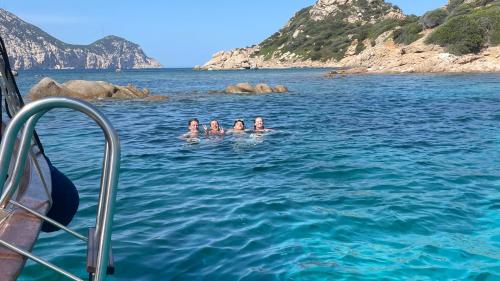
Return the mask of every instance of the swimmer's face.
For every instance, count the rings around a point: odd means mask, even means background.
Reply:
[[[234,128],[232,129],[237,130],[244,130],[244,126],[243,122],[239,121],[238,121],[234,124]]]
[[[189,127],[190,132],[198,132],[198,126],[199,126],[198,122],[193,120],[192,122],[191,120],[191,124],[190,122],[188,129]]]
[[[211,130],[218,131],[219,129],[219,125],[217,121],[214,120],[210,122],[210,126]]]
[[[255,128],[255,129],[260,130],[264,129],[264,122],[262,118],[260,117],[259,117],[255,119],[255,124],[254,122]]]

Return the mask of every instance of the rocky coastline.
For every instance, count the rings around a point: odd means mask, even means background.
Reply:
[[[317,60],[305,59],[292,52],[283,52],[280,48],[271,55],[264,56],[261,51],[264,47],[264,43],[250,47],[217,52],[209,61],[202,66],[198,66],[197,69],[204,70],[266,69],[281,68],[340,68],[344,70],[332,73],[352,74],[357,73],[465,73],[488,72],[500,72],[500,46],[485,46],[478,52],[461,55],[455,55],[449,52],[446,48],[439,45],[429,43],[428,38],[437,27],[424,29],[418,33],[419,39],[407,44],[396,43],[393,35],[398,28],[382,33],[375,38],[358,41],[354,36],[348,45],[342,58],[338,59]],[[353,5],[350,0],[318,0],[310,10],[311,16],[316,20],[322,20],[325,16],[346,7],[345,5]],[[404,16],[396,10],[392,9],[384,17],[400,18]],[[350,17],[343,20],[350,22],[357,21],[361,24],[367,24],[360,18],[354,18]],[[301,33],[300,27],[287,38],[297,38]],[[294,22],[293,17],[286,26],[279,33],[282,37],[282,31]],[[475,1],[470,0],[463,3],[470,3]]]
[[[307,60],[294,59],[292,55],[288,54],[282,57],[266,60],[261,56],[251,56],[258,50],[258,46],[249,48],[218,52],[214,55],[212,59],[199,69],[204,70],[225,70],[248,69],[315,68],[345,68],[344,74],[363,73],[464,73],[487,72],[500,72],[500,47],[489,47],[476,54],[470,54],[459,56],[448,53],[444,48],[437,45],[423,43],[432,30],[422,32],[423,37],[409,45],[399,45],[391,38],[392,32],[384,33],[376,39],[373,47],[370,42],[364,42],[366,49],[358,54],[352,52],[358,43],[352,45],[345,58],[339,61],[332,60],[324,62]]]
[[[374,47],[370,47],[357,55],[345,57],[335,66],[349,69],[345,73],[465,73],[488,72],[500,72],[500,47],[493,47],[487,48],[476,54],[470,54],[458,56],[448,53],[444,48],[437,45],[423,43],[431,31],[426,31],[422,38],[409,45],[399,45],[394,43],[389,33],[383,34],[377,39],[377,43]]]
[[[255,55],[261,47],[257,46],[247,48],[240,48],[227,51],[222,51],[215,53],[209,61],[202,66],[195,66],[194,70],[236,70],[259,69],[273,69],[296,68],[319,68],[338,67],[338,63],[334,61],[329,61],[325,62],[308,60],[302,60],[292,54],[285,54],[282,56],[265,60],[263,56],[257,56]]]

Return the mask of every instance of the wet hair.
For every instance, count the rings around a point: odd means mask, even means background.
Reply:
[[[239,122],[241,122],[243,126],[243,129],[245,129],[245,125],[243,120],[242,119],[238,119],[234,121],[233,127],[233,129],[235,125]]]
[[[219,120],[214,119],[209,122],[211,123],[215,121],[216,122],[219,129],[220,131],[220,125],[218,121]]]
[[[254,123],[254,130],[256,130],[256,128],[255,124],[257,119],[260,118],[264,124],[264,120],[263,117],[259,116],[257,116],[256,118],[255,116]]]
[[[188,122],[188,128],[194,120],[195,121],[199,124],[199,122],[197,118],[192,118],[194,119],[190,119]]]

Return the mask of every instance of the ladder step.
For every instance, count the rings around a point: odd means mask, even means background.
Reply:
[[[89,228],[88,234],[87,257],[87,272],[90,273],[95,273],[96,269],[97,261],[97,255],[98,249],[97,240],[93,239],[95,238],[95,228]],[[109,254],[108,265],[106,270],[106,274],[111,275],[109,274],[114,274],[115,270],[113,257],[112,253],[112,249],[110,246],[109,250]]]

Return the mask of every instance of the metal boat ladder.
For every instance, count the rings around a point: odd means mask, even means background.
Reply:
[[[96,108],[89,103],[76,99],[64,97],[53,97],[35,101],[24,106],[12,119],[6,128],[0,148],[0,186],[2,193],[0,200],[0,221],[9,213],[7,206],[11,204],[23,209],[39,218],[56,226],[87,243],[87,270],[89,274],[89,279],[95,281],[102,281],[106,279],[106,275],[113,273],[114,269],[110,245],[115,202],[116,198],[116,188],[119,176],[120,154],[120,144],[118,136],[111,124]],[[24,206],[12,199],[19,185],[20,179],[24,169],[35,126],[39,119],[47,112],[56,108],[69,108],[86,114],[100,126],[105,137],[105,146],[95,228],[90,228],[88,238],[39,213]],[[63,269],[33,254],[7,242],[0,240],[1,245],[23,256],[31,259],[73,280],[84,280]],[[22,127],[23,129],[12,175],[6,179],[10,163],[12,159],[16,138]]]

